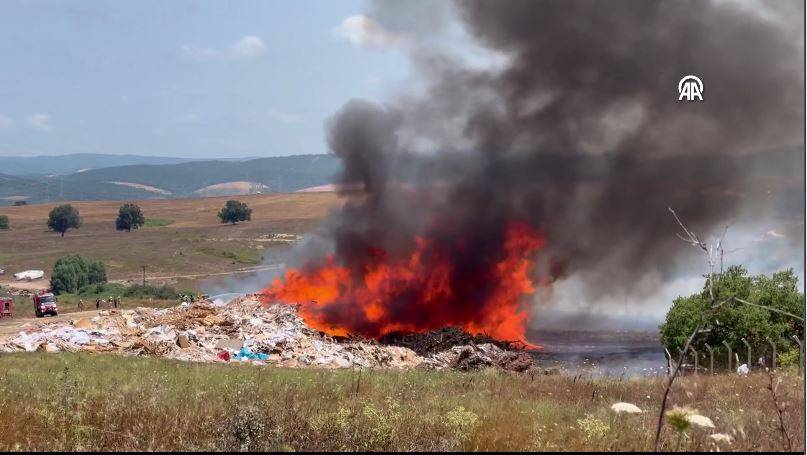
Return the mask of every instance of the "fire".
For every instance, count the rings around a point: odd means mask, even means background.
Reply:
[[[412,253],[396,259],[380,248],[369,250],[363,268],[358,271],[341,266],[332,255],[319,267],[287,270],[283,279],[277,278],[262,294],[265,303],[278,301],[299,306],[299,313],[310,327],[335,336],[358,334],[376,338],[394,331],[419,332],[450,326],[459,327],[473,334],[484,334],[500,340],[521,342],[530,347],[534,347],[525,341],[525,331],[529,313],[524,300],[535,291],[533,279],[536,252],[545,245],[545,238],[534,228],[524,223],[512,223],[507,226],[494,259],[475,261],[470,266],[456,259],[464,257],[474,257],[475,252],[461,238],[447,243],[417,237]]]

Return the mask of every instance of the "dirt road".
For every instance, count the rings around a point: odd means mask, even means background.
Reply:
[[[0,319],[0,337],[4,337],[15,334],[20,331],[24,330],[22,326],[29,323],[37,323],[63,321],[69,321],[79,319],[83,317],[95,317],[99,312],[99,310],[92,310],[90,311],[73,312],[65,313],[61,313],[57,316],[46,316],[42,318],[31,317],[27,318],[22,317],[6,318]]]

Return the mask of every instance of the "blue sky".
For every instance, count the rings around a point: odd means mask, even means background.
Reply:
[[[361,14],[366,5],[354,0],[254,1],[135,1],[38,1],[4,0],[0,4],[0,155],[25,155],[79,153],[99,153],[207,157],[264,156],[327,152],[323,137],[323,121],[349,99],[356,97],[381,100],[406,78],[409,70],[406,55],[390,45],[392,37],[376,32]]]

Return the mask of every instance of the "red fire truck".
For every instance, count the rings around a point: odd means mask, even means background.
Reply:
[[[37,317],[43,317],[46,313],[54,316],[58,316],[58,311],[56,299],[53,293],[47,292],[41,292],[34,295],[33,300],[35,313]]]
[[[0,318],[7,317],[13,317],[13,298],[9,296],[0,296]]]

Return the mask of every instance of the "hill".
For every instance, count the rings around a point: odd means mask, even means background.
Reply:
[[[156,156],[123,155],[80,153],[54,156],[0,156],[0,167],[3,173],[13,175],[34,175],[69,174],[86,170],[117,166],[149,164],[153,165],[166,164],[172,164],[193,161],[197,159]]]
[[[214,186],[216,195],[237,194],[261,192],[292,192],[304,188],[332,183],[339,168],[339,159],[332,155],[299,155],[295,156],[261,158],[242,161],[226,160],[197,161],[169,164],[141,164],[93,169],[66,175],[46,176],[24,176],[0,174],[0,205],[6,205],[23,196],[29,203],[53,202],[67,200],[109,200],[196,197],[209,194],[204,190]],[[227,193],[229,187],[233,192]]]

